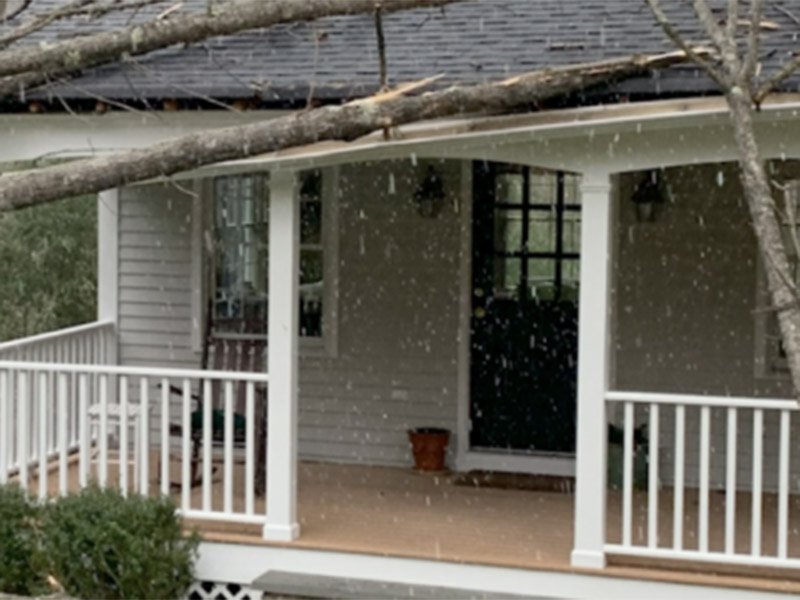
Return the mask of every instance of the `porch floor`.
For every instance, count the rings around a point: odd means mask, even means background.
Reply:
[[[573,494],[567,493],[471,487],[451,484],[451,476],[421,474],[408,469],[371,466],[301,463],[298,468],[300,537],[290,547],[567,572],[582,572],[570,566],[570,553],[573,541]],[[612,557],[607,570],[585,572],[597,575],[786,592],[800,594],[800,573],[793,571]],[[262,539],[261,526],[211,521],[188,520],[187,525],[197,528],[207,541],[263,545],[285,545]],[[711,492],[710,542],[713,551],[721,544],[724,528],[724,495]],[[611,491],[608,496],[608,540],[615,544],[620,538],[621,494]],[[660,539],[671,542],[672,489],[664,489],[660,495]],[[646,540],[646,495],[638,492],[634,500],[634,542]],[[790,557],[800,552],[800,498],[793,497],[790,513]],[[686,490],[685,547],[697,547],[692,514],[696,515],[696,492]],[[738,494],[737,529],[749,549],[749,494]],[[764,495],[764,549],[772,554],[768,533],[775,521],[774,501]],[[237,464],[234,472],[235,510],[243,509],[243,465]],[[213,507],[220,510],[223,500],[222,464],[213,477]],[[192,508],[201,508],[202,487],[192,489]],[[77,465],[72,461],[69,480],[71,489],[77,489]],[[50,491],[57,488],[57,471],[51,468],[48,484]],[[264,514],[264,498],[256,498],[255,514]],[[109,481],[116,481],[116,466],[109,464]],[[173,481],[179,481],[178,463],[172,463]],[[157,472],[157,455],[151,461],[151,476]],[[31,490],[39,489],[35,473],[30,480]],[[150,489],[157,494],[155,481]]]

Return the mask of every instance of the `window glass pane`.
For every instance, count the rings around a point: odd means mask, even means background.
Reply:
[[[530,200],[530,204],[541,204],[553,206],[557,203],[557,178],[555,173],[544,171],[531,170],[529,182]]]
[[[524,181],[522,173],[503,173],[497,175],[495,179],[495,199],[496,203],[505,204],[512,204],[519,205],[523,203],[523,183]]]
[[[552,259],[529,259],[528,264],[528,284],[530,292],[530,297],[542,300],[551,300],[555,298],[555,268],[556,262]]]
[[[580,206],[581,203],[579,190],[580,176],[573,174],[564,173],[564,200],[566,205],[571,206]]]
[[[302,250],[300,254],[300,334],[304,336],[320,336],[322,332],[323,282],[323,254],[321,250]]]
[[[523,228],[522,218],[523,212],[519,209],[513,209],[495,208],[495,250],[498,252],[517,252],[522,250]]]
[[[556,252],[556,233],[557,223],[555,210],[537,210],[535,209],[530,211],[529,222],[529,234],[528,249],[533,252]]]
[[[300,240],[301,244],[322,244],[322,202],[315,202],[305,201],[301,203],[301,211],[300,215],[301,223],[301,231]]]
[[[561,299],[567,301],[578,302],[578,295],[580,279],[580,263],[579,259],[567,259],[562,262],[562,284]]]
[[[563,219],[563,247],[565,253],[580,253],[581,224],[581,214],[579,211],[569,210],[564,212]]]
[[[494,282],[494,295],[503,298],[517,298],[522,278],[522,259],[518,258],[511,258],[495,257]]]

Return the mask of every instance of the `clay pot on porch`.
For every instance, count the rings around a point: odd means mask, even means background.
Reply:
[[[445,455],[450,436],[450,431],[446,429],[429,427],[410,429],[408,433],[411,444],[416,470],[425,471],[443,471],[445,467]]]

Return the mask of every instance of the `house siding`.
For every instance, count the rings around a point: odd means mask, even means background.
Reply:
[[[661,206],[655,223],[637,223],[631,193],[642,174],[621,175],[619,181],[614,278],[614,360],[613,386],[620,390],[741,396],[788,397],[791,389],[787,379],[778,377],[765,378],[756,376],[756,328],[758,272],[756,242],[734,164],[683,167],[666,170],[665,182],[671,199]],[[727,412],[723,409],[711,410],[711,486],[722,487],[725,481]],[[738,411],[737,479],[739,488],[748,488],[752,480],[753,410]],[[778,413],[768,410],[764,415],[764,489],[777,489],[778,443]],[[671,484],[674,470],[674,409],[661,408],[660,472],[664,483]],[[698,484],[699,428],[699,409],[686,409],[686,480],[689,485]],[[794,165],[778,166],[774,174],[778,179],[800,174]],[[800,418],[793,416],[792,439],[800,436]],[[792,465],[800,461],[800,446],[792,443]],[[791,485],[793,490],[800,490],[800,471],[795,470]],[[646,422],[646,410],[638,410],[637,420]],[[622,411],[611,413],[618,421]]]
[[[450,193],[440,214],[434,218],[420,217],[412,201],[413,192],[428,166],[421,161],[415,166],[410,160],[341,166],[339,170],[338,332],[335,356],[301,353],[299,372],[299,453],[305,459],[408,466],[411,461],[406,429],[416,426],[440,426],[455,431],[457,410],[457,347],[459,280],[460,189],[461,163],[453,161],[435,163]],[[192,250],[192,197],[173,186],[151,185],[122,190],[120,198],[120,362],[125,365],[152,365],[197,368],[201,357],[191,347],[192,309],[192,259],[200,254]]]

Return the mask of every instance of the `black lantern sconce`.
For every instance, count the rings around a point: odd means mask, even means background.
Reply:
[[[650,170],[645,173],[645,177],[635,186],[631,199],[635,207],[637,220],[640,223],[655,221],[660,207],[665,201],[661,185],[661,173],[657,170]]]
[[[445,198],[444,184],[441,178],[432,165],[429,165],[425,176],[419,184],[414,192],[413,197],[419,215],[423,217],[432,218],[437,216],[441,210],[444,204]]]

